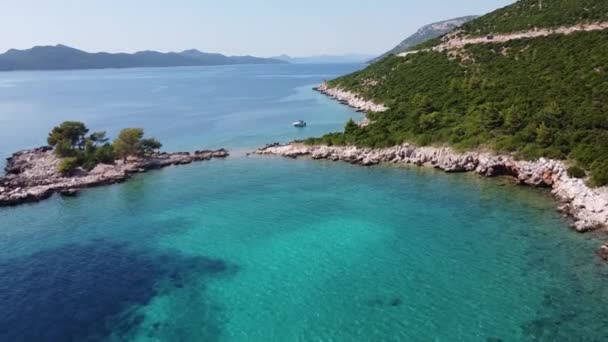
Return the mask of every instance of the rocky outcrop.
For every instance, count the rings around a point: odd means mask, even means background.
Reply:
[[[28,202],[36,202],[50,197],[55,193],[59,193],[65,196],[76,196],[80,189],[97,186],[118,183],[126,180],[133,174],[174,165],[180,165],[217,158],[226,158],[229,154],[225,149],[196,151],[192,154],[187,152],[169,153],[155,153],[146,157],[128,158],[126,162],[117,161],[113,164],[100,164],[90,171],[78,169],[68,176],[57,172],[61,160],[55,156],[51,147],[43,147],[34,149],[17,152],[7,159],[6,175],[0,179],[0,206],[15,205]]]
[[[384,112],[388,110],[388,107],[363,98],[359,95],[355,93],[338,88],[333,88],[329,86],[326,82],[313,89],[332,98],[359,111],[368,112]]]
[[[607,187],[595,189],[589,188],[582,180],[569,177],[563,162],[541,158],[535,161],[527,161],[515,160],[511,155],[499,155],[488,152],[458,152],[449,147],[420,147],[408,144],[382,149],[315,145],[311,146],[300,143],[291,143],[286,145],[272,144],[256,151],[259,155],[275,155],[293,158],[307,156],[316,159],[325,159],[335,161],[343,161],[359,165],[368,166],[384,163],[414,164],[420,166],[429,166],[449,172],[474,172],[485,177],[512,176],[519,184],[537,187],[552,188],[552,193],[560,203],[559,210],[573,219],[573,226],[577,231],[582,232],[608,227],[608,191]]]
[[[412,35],[401,42],[401,43],[391,50],[369,62],[371,63],[375,63],[389,56],[401,53],[415,46],[424,42],[441,36],[461,26],[465,23],[469,21],[477,18],[477,16],[465,16],[467,17],[462,17],[439,22],[427,25],[419,29]]]

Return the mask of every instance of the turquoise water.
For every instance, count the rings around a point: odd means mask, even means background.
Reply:
[[[390,167],[362,168],[339,163],[244,156],[243,152],[267,141],[267,133],[274,140],[338,129],[347,118],[357,114],[310,91],[310,84],[360,66],[270,66],[226,68],[187,68],[114,71],[0,74],[0,84],[12,84],[0,98],[2,132],[16,133],[36,116],[36,126],[56,121],[44,116],[47,112],[73,114],[97,127],[119,127],[138,121],[172,148],[192,149],[209,145],[227,146],[240,152],[228,159],[171,168],[138,176],[124,184],[87,190],[79,198],[54,198],[37,204],[0,209],[0,340],[5,341],[473,341],[603,341],[608,335],[606,318],[608,269],[593,255],[600,242],[589,235],[574,235],[556,212],[548,193],[506,185],[507,181],[482,179],[471,175],[448,175],[432,170]],[[308,131],[294,131],[289,125],[295,115],[312,123]],[[166,83],[163,95],[148,95],[151,84]],[[2,148],[25,144],[2,134]],[[260,79],[268,90],[240,86]],[[141,100],[146,111],[128,110]],[[130,88],[132,105],[121,102]],[[97,83],[103,92],[96,104]],[[21,116],[15,108],[31,108]],[[115,108],[106,117],[103,108]],[[191,114],[191,122],[180,122]]]

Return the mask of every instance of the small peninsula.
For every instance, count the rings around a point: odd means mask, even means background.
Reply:
[[[185,152],[166,153],[157,151],[163,146],[155,138],[144,138],[144,131],[139,128],[124,128],[112,144],[103,132],[96,132],[86,135],[89,131],[83,123],[68,121],[54,128],[47,140],[50,145],[17,152],[7,159],[6,175],[0,178],[0,206],[9,206],[44,200],[57,193],[67,196],[76,196],[81,189],[126,181],[134,174],[175,165],[181,165],[218,158],[225,158],[230,155],[226,149],[212,150],[200,150],[193,153]]]

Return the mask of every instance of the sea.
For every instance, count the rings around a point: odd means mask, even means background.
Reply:
[[[602,236],[577,234],[568,228],[569,222],[555,211],[556,204],[548,192],[515,186],[507,179],[486,179],[468,174],[450,175],[430,169],[385,165],[367,168],[326,161],[298,160],[246,155],[267,143],[291,141],[341,130],[349,118],[360,120],[362,115],[311,90],[315,84],[364,68],[360,63],[335,65],[255,65],[138,69],[0,73],[0,156],[3,160],[16,150],[43,145],[51,128],[65,120],[84,121],[92,131],[105,130],[111,138],[123,127],[143,127],[148,136],[159,138],[165,151],[192,151],[205,148],[229,148],[230,158],[164,169],[135,176],[126,183],[85,190],[76,198],[55,197],[39,203],[0,208],[0,341],[484,341],[606,341],[608,337],[608,266],[593,254],[602,242]],[[307,121],[307,128],[294,128],[291,123],[299,119]]]

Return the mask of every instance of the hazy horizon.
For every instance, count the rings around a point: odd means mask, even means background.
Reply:
[[[139,50],[135,51],[92,51],[81,48],[77,46],[73,46],[59,42],[60,43],[52,44],[36,45],[24,48],[10,48],[0,52],[0,54],[7,52],[10,50],[18,50],[22,51],[37,47],[54,47],[63,46],[91,53],[99,53],[103,52],[114,53],[134,53],[148,51],[155,51],[165,53],[178,53],[190,50],[199,50],[200,52],[214,54],[212,53],[224,54],[230,57],[233,56],[239,56],[250,55],[252,54],[236,55],[228,54],[218,51],[209,51],[192,48],[177,50],[160,51],[152,49]],[[309,58],[332,57],[371,57],[376,56],[375,54],[355,53],[331,54],[320,54],[314,55],[296,56],[283,53],[264,57],[270,58],[287,57],[296,59]]]
[[[85,2],[70,0],[58,0],[51,3],[37,0],[6,0],[0,18],[12,32],[0,41],[0,53],[12,49],[27,49],[34,46],[62,44],[90,52],[132,52],[150,50],[165,52],[191,49],[233,55],[278,56],[284,54],[294,57],[304,57],[324,55],[375,55],[385,52],[422,26],[430,23],[468,15],[479,15],[510,4],[515,0],[466,0],[447,4],[443,1],[429,0],[422,4],[414,1],[380,0],[373,3],[361,0],[337,0],[331,3],[314,0],[305,3],[274,0],[260,1],[231,0],[220,3],[207,1],[177,0],[170,3],[159,0],[149,0],[145,6],[113,0],[94,0]]]

